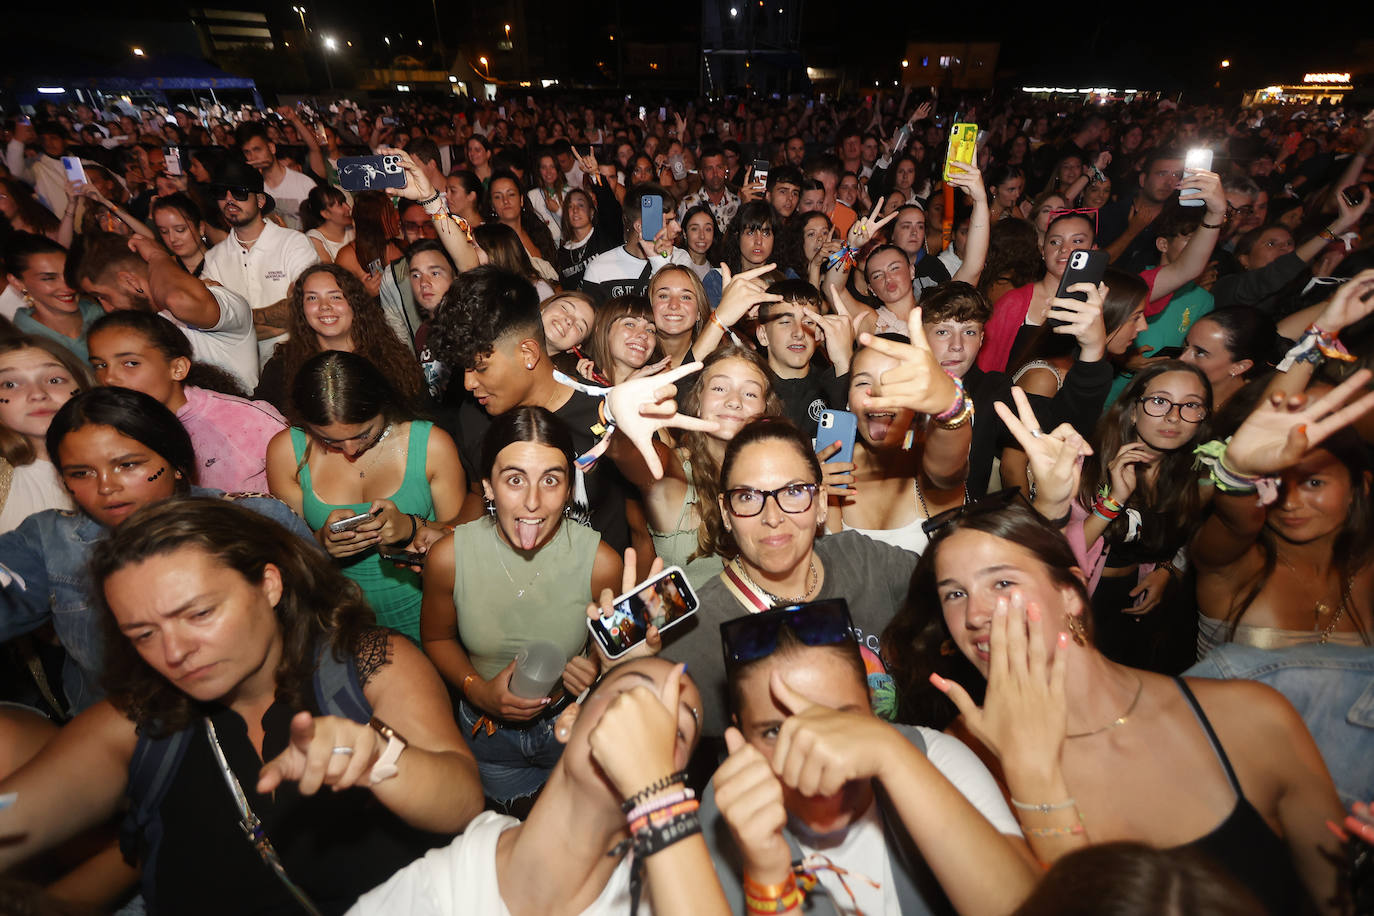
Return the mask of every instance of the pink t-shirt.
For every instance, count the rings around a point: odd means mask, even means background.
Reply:
[[[281,414],[267,402],[250,400],[188,385],[183,391],[187,402],[176,414],[190,436],[195,453],[199,485],[229,492],[268,493],[266,475],[266,449],[271,438],[287,426]]]

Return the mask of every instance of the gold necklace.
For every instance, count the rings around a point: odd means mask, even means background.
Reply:
[[[1314,617],[1314,628],[1319,634],[1318,643],[1323,644],[1328,643],[1330,636],[1346,612],[1346,594],[1353,588],[1354,578],[1352,574],[1341,593],[1340,602],[1325,626],[1321,626],[1321,618],[1327,614],[1331,613],[1332,609],[1323,601],[1317,601],[1313,609]]]
[[[1137,689],[1133,698],[1124,712],[1106,725],[1091,731],[1071,734],[1067,734],[1066,738],[1073,739],[1093,736],[1116,728],[1126,724],[1129,717],[1134,711],[1143,693],[1143,682],[1137,675]]]

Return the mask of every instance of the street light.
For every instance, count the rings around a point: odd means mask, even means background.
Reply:
[[[901,63],[901,67],[905,69],[909,67],[909,59],[902,59]]]
[[[325,36],[323,39],[323,43],[325,48],[332,51],[337,49],[337,42],[333,37]]]
[[[134,47],[131,52],[137,57],[145,57],[145,51],[140,47]]]
[[[478,60],[482,67],[484,72],[484,78],[489,81],[491,80],[491,75],[490,77],[488,59],[484,56],[480,56]]]
[[[1223,59],[1220,64],[1221,68],[1225,69],[1230,67],[1231,63],[1228,59]]]
[[[328,85],[330,90],[333,91],[335,87],[332,77],[332,70],[329,63],[329,53],[321,54],[325,66]],[[326,51],[333,51],[337,49],[337,42],[332,36],[322,36],[323,45]]]
[[[298,13],[301,23],[303,32],[307,31],[306,30],[305,20],[306,8],[301,6],[292,6],[292,10]]]

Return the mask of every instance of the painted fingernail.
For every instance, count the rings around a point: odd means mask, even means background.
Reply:
[[[932,673],[929,678],[929,679],[933,686],[943,691],[946,690],[947,686],[946,680],[937,674]]]
[[[547,705],[551,700],[551,698],[547,697],[546,697],[541,700],[541,705]]]

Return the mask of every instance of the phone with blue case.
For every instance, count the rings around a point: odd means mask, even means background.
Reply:
[[[641,208],[641,238],[651,243],[663,229],[663,198],[657,195],[643,195],[640,202]]]
[[[855,414],[845,410],[826,409],[821,412],[818,424],[815,450],[818,454],[836,442],[841,444],[839,452],[829,457],[828,462],[852,463],[857,429],[857,418]],[[848,488],[847,485],[837,484],[836,487]]]

